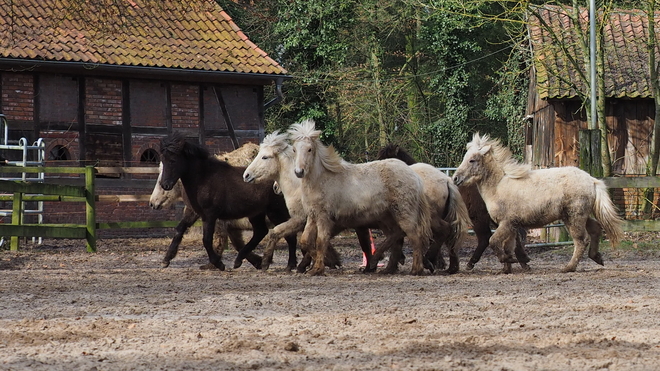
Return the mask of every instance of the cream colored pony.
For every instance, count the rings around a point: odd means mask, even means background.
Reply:
[[[274,227],[265,239],[268,243],[263,253],[262,270],[267,270],[272,261],[273,252],[278,241],[285,236],[304,231],[307,216],[303,207],[301,187],[302,180],[295,176],[294,171],[295,154],[292,146],[288,143],[288,134],[275,131],[265,137],[259,147],[259,152],[244,172],[243,178],[246,183],[274,182],[275,192],[283,194],[290,214],[289,220]],[[362,247],[371,255],[371,245],[368,228],[356,231]],[[325,258],[327,266],[339,265],[340,261],[339,255],[331,246]],[[304,272],[310,261],[311,257],[305,250],[305,256],[298,268],[298,272]],[[369,267],[364,270],[368,271]]]
[[[291,126],[289,133],[296,155],[294,173],[303,180],[301,185],[303,206],[307,215],[307,221],[300,243],[309,246],[311,237],[316,236],[314,267],[308,272],[314,276],[324,272],[323,257],[335,229],[377,226],[386,233],[386,240],[379,246],[369,264],[370,268],[375,268],[378,258],[389,249],[393,249],[386,271],[395,271],[400,255],[400,251],[395,251],[397,243],[404,236],[408,237],[413,250],[412,274],[418,275],[423,273],[424,267],[423,257],[431,237],[430,216],[429,206],[421,179],[409,166],[397,159],[389,159],[359,164],[354,164],[344,161],[333,148],[324,146],[319,139],[321,131],[315,129],[315,121],[307,120]]]
[[[597,263],[603,265],[602,257],[598,250],[601,227],[615,246],[623,236],[622,223],[602,181],[575,167],[566,167],[532,170],[529,165],[518,163],[512,156],[510,151],[497,140],[492,140],[487,136],[481,136],[477,133],[467,145],[467,151],[461,164],[454,173],[454,182],[458,185],[476,184],[492,219],[498,226],[489,243],[504,265],[504,272],[509,273],[511,269],[511,263],[516,261],[513,255],[517,228],[538,228],[558,220],[563,221],[573,239],[575,247],[573,255],[569,263],[563,268],[563,272],[574,272],[588,244],[590,258]],[[596,219],[589,217],[593,213]]]

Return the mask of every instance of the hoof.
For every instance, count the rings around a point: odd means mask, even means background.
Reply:
[[[604,266],[604,262],[603,261],[602,256],[599,251],[594,257],[591,258],[591,259],[598,264],[602,266]]]
[[[307,273],[311,276],[324,276],[324,270],[322,269],[311,268]]]
[[[224,271],[225,269],[225,267],[223,263],[219,263],[219,266],[217,266],[211,263],[208,263],[199,267],[202,270],[212,270],[219,269],[220,271]]]
[[[163,260],[162,262],[161,260],[160,266],[161,264],[161,268],[165,268],[169,267],[170,263],[171,262],[167,260]]]
[[[526,271],[531,271],[531,267],[526,263],[521,262],[520,265],[523,271],[528,272]]]
[[[238,259],[236,259],[234,263],[234,264],[233,268],[236,269],[241,267],[242,265],[242,260]]]
[[[468,262],[466,266],[467,271],[468,270],[472,270],[474,267],[475,263],[471,262]]]
[[[506,274],[511,274],[512,272],[512,268],[511,263],[507,262],[506,261],[503,265],[503,267],[501,273]]]

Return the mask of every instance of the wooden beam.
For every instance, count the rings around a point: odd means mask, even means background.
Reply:
[[[68,196],[81,197],[85,197],[85,190],[81,187],[42,183],[31,183],[20,181],[12,181],[0,180],[0,191],[7,193],[17,193],[40,194]]]

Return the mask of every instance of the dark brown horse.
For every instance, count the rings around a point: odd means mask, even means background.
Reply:
[[[489,245],[489,240],[492,235],[491,225],[493,224],[485,203],[476,186],[459,186],[459,190],[464,201],[467,207],[468,211],[478,243],[467,265],[467,269],[472,269],[476,263],[480,260],[483,253]],[[391,158],[396,158],[401,160],[410,166],[418,162],[406,151],[398,145],[394,144],[389,144],[381,149],[377,156],[378,159]],[[518,232],[516,240],[515,254],[518,261],[523,269],[528,270],[529,268],[527,264],[530,260],[524,248],[527,230],[521,228]],[[437,260],[443,265],[444,261],[438,252]],[[428,257],[432,259],[435,257]]]
[[[266,216],[276,225],[288,220],[289,216],[283,196],[274,194],[272,184],[248,184],[243,182],[242,177],[245,168],[232,166],[211,156],[207,150],[199,145],[188,142],[180,133],[175,133],[161,141],[161,158],[163,165],[160,183],[164,190],[171,190],[177,181],[181,180],[191,208],[203,219],[203,243],[208,255],[210,263],[207,267],[213,266],[223,271],[225,267],[220,257],[213,248],[213,235],[217,219],[228,220],[247,217],[254,228],[252,238],[239,252],[234,263],[234,268],[240,267],[243,260],[249,255],[268,232]],[[296,235],[284,237],[289,245],[290,252],[296,250]],[[251,261],[256,267],[260,262]]]

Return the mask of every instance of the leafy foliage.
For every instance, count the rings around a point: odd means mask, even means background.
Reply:
[[[460,162],[471,133],[478,131],[502,138],[513,145],[519,145],[525,99],[521,85],[524,58],[514,58],[514,62],[506,65],[510,55],[521,51],[506,29],[507,23],[496,20],[483,21],[505,10],[495,2],[443,0],[426,3],[410,0],[284,0],[241,1],[219,0],[220,4],[237,22],[251,39],[285,67],[295,78],[285,84],[285,100],[266,111],[267,130],[282,129],[303,118],[314,117],[324,134],[324,141],[337,147],[348,160],[357,161],[373,160],[377,149],[391,141],[406,147],[418,160],[441,166],[455,166]]]

